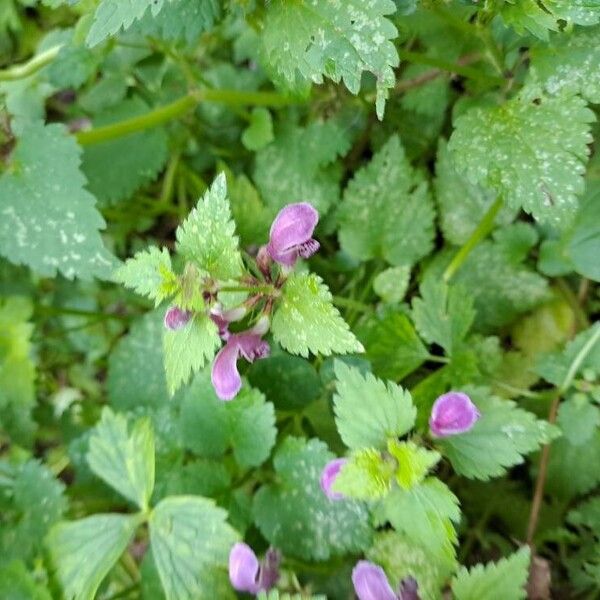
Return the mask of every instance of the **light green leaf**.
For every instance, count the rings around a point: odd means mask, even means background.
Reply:
[[[334,397],[334,409],[338,430],[343,441],[350,449],[371,448],[386,449],[388,439],[403,436],[415,425],[416,409],[413,405],[410,393],[392,382],[385,383],[369,373],[363,376],[359,370],[348,366],[341,361],[336,361],[335,366],[336,380],[336,393]]]
[[[381,299],[388,303],[398,303],[403,299],[407,291],[410,279],[410,267],[405,265],[404,266],[392,267],[386,269],[378,274],[373,281],[373,290]]]
[[[31,302],[28,298],[15,296],[4,299],[0,298],[0,432],[5,432],[15,441],[24,445],[30,444],[35,425],[31,417],[31,413],[36,401],[35,394],[35,367],[32,356],[31,336],[33,332],[33,326],[29,321],[32,315],[33,309]]]
[[[455,120],[455,128],[448,145],[458,170],[466,175],[470,182],[493,189],[510,206],[516,209],[520,207],[542,222],[559,224],[572,217],[577,207],[577,198],[584,190],[584,176],[588,153],[588,145],[591,141],[590,124],[595,118],[580,96],[566,95],[548,97],[537,94],[531,89],[525,89],[519,95],[499,106],[488,108],[473,107]]]
[[[283,442],[274,459],[275,470],[277,474],[276,483],[263,485],[255,495],[253,510],[257,526],[268,541],[287,555],[299,557],[308,560],[326,560],[333,556],[361,552],[371,543],[371,528],[368,522],[368,513],[363,504],[350,500],[330,501],[320,488],[319,479],[323,468],[334,456],[321,441],[288,437]]]
[[[54,567],[63,589],[65,598],[76,600],[93,600],[101,582],[125,550],[137,527],[143,521],[140,515],[127,515],[108,514],[91,516],[77,521],[59,523],[52,529],[46,541]]]
[[[262,148],[268,144],[274,139],[272,119],[269,110],[259,107],[254,109],[250,115],[250,122],[248,126],[244,131],[241,138],[243,143],[246,148],[252,151],[256,151]]]
[[[290,276],[283,289],[283,295],[279,303],[272,321],[272,330],[274,338],[288,352],[306,357],[309,353],[327,355],[334,353],[341,354],[360,352],[364,350],[332,303],[331,293],[320,277],[314,274],[303,273]]]
[[[492,396],[484,389],[467,389],[466,391],[481,412],[481,417],[470,431],[459,435],[450,436],[437,440],[437,444],[441,451],[451,462],[454,468],[459,474],[472,478],[485,480],[502,475],[507,468],[523,462],[523,456],[536,450],[542,445],[548,443],[559,435],[559,430],[544,420],[539,420],[532,414],[520,408],[513,402]]]
[[[41,275],[52,276],[58,271],[68,278],[80,277],[87,280],[94,276],[108,278],[116,262],[104,246],[99,232],[106,224],[94,205],[96,200],[84,188],[86,181],[80,170],[80,150],[73,138],[67,134],[65,127],[58,124],[44,125],[37,123],[25,127],[14,151],[8,169],[0,179],[0,253],[15,264],[25,264]]]
[[[377,521],[381,524],[389,521],[394,528],[405,536],[408,542],[424,548],[433,559],[451,563],[454,559],[457,536],[453,523],[457,523],[460,519],[459,501],[445,484],[436,478],[430,477],[421,484],[409,490],[395,488],[383,501],[376,514]]]
[[[105,407],[100,421],[96,426],[89,442],[88,462],[92,470],[107,483],[124,496],[138,505],[142,510],[146,510],[154,485],[154,436],[152,426],[147,418],[137,420],[129,433],[125,416],[113,413],[109,408]]]
[[[109,37],[116,34],[121,30],[126,30],[137,20],[141,19],[148,8],[155,17],[161,10],[165,0],[101,0],[94,14],[94,20],[87,36],[86,42],[90,46],[95,46]]]
[[[211,186],[186,219],[179,227],[176,232],[177,242],[177,250],[185,259],[193,262],[202,272],[216,279],[227,280],[236,278],[241,272],[241,259],[238,246],[238,239],[235,235],[235,225],[231,218],[231,213],[227,196],[226,179],[224,173],[220,173]]]
[[[500,599],[513,600],[525,599],[527,596],[525,588],[528,579],[530,560],[530,551],[528,547],[524,547],[516,553],[495,563],[489,563],[485,565],[480,564],[468,570],[463,566],[451,582],[453,597],[457,600],[496,600]]]
[[[164,300],[177,293],[179,286],[178,278],[172,270],[170,254],[165,247],[160,250],[153,246],[138,252],[117,269],[114,276],[115,281],[154,301],[156,307]]]
[[[211,600],[220,596],[217,590],[223,586],[229,552],[239,536],[226,522],[227,512],[216,506],[213,501],[197,496],[174,496],[161,501],[153,510],[149,522],[151,548],[154,559],[167,600]]]
[[[334,492],[342,493],[346,497],[362,500],[373,500],[384,497],[391,489],[394,473],[394,463],[385,460],[379,451],[370,448],[366,448],[354,452],[335,478],[332,488]]]
[[[409,490],[422,482],[429,470],[435,466],[442,457],[438,452],[429,450],[410,441],[406,442],[400,442],[395,439],[390,439],[388,443],[388,451],[398,462],[395,474],[396,480],[398,484],[402,489]]]
[[[462,343],[470,329],[475,317],[473,302],[464,289],[457,285],[449,286],[439,279],[431,276],[425,278],[420,287],[421,298],[412,299],[413,317],[416,327],[422,338],[431,344],[435,343],[442,347],[448,355],[452,355],[453,351]]]
[[[85,146],[82,158],[82,170],[88,180],[88,188],[101,204],[105,205],[129,199],[138,188],[153,181],[166,163],[169,152],[167,135],[163,127],[156,127],[108,141]],[[148,105],[137,96],[111,106],[93,118],[93,127],[101,127],[139,116],[150,111]]]
[[[343,155],[349,149],[351,138],[349,130],[336,120],[331,119],[324,122],[314,121],[304,128],[287,123],[277,131],[275,140],[257,153],[254,175],[254,179],[266,204],[272,213],[272,217],[289,202],[309,201],[321,214],[325,214],[331,205],[337,203],[339,196],[339,185],[340,173],[330,166],[339,155]]]
[[[560,403],[557,422],[564,436],[572,445],[577,446],[584,444],[591,439],[600,424],[600,409],[594,404],[590,400],[586,395],[578,393]]]
[[[274,0],[268,5],[261,37],[263,64],[272,74],[275,81],[286,87],[296,90],[305,88],[308,82],[323,83],[323,75],[337,82],[343,81],[352,94],[359,93],[362,73],[366,70],[376,76],[377,84],[377,115],[382,120],[386,98],[395,83],[394,68],[400,63],[392,40],[397,36],[397,30],[386,16],[395,12],[397,6],[390,0],[376,0],[366,3],[361,0],[347,0],[344,4],[321,0],[289,3],[285,0]]]
[[[412,168],[406,157],[398,135],[393,135],[389,140],[375,155],[369,164],[358,171],[347,187],[338,214],[340,243],[343,249],[357,259],[383,258],[393,265],[412,265],[432,249],[434,234],[434,209],[423,175]]]
[[[410,320],[404,313],[388,311],[382,316],[374,316],[363,323],[358,333],[360,339],[365,346],[368,359],[371,363],[376,374],[387,379],[399,381],[420,367],[430,354],[417,334]]]
[[[175,331],[164,329],[163,334],[163,341],[164,359],[168,390],[171,395],[182,385],[187,382],[192,374],[198,372],[209,361],[213,358],[220,344],[217,328],[213,321],[204,313],[197,312],[183,328]]]
[[[243,247],[255,244],[263,244],[268,239],[270,226],[274,212],[266,206],[256,189],[246,175],[242,174],[236,177],[228,173],[228,187],[232,212]]]

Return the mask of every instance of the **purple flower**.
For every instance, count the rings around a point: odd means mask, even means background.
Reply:
[[[241,320],[245,315],[247,311],[246,306],[241,306],[225,311],[223,311],[220,305],[215,305],[210,311],[209,315],[212,321],[217,325],[220,337],[225,341],[229,338],[230,334],[228,329],[229,323]]]
[[[164,325],[167,329],[175,331],[181,329],[189,322],[193,315],[192,312],[181,309],[176,306],[171,306],[165,314],[164,321]]]
[[[345,499],[344,495],[338,492],[333,491],[332,487],[343,466],[347,463],[347,459],[343,458],[339,458],[331,461],[326,464],[322,472],[320,479],[320,486],[327,497],[331,500],[335,501]]]
[[[383,569],[379,566],[373,563],[366,561],[359,561],[353,570],[352,575],[352,580],[356,594],[359,600],[419,600],[418,589],[418,584],[414,578],[408,577],[402,580],[397,595],[393,590]]]
[[[481,416],[480,412],[467,395],[463,393],[451,391],[437,398],[432,408],[429,424],[431,432],[434,437],[444,437],[464,433],[470,430]]]
[[[280,552],[270,547],[261,563],[253,551],[246,543],[236,543],[231,550],[229,557],[229,576],[232,586],[238,591],[256,594],[262,591],[268,591],[275,585],[279,577],[279,564],[281,559]]]
[[[273,260],[287,267],[293,267],[298,257],[308,258],[318,251],[319,243],[311,237],[319,219],[319,214],[311,204],[302,202],[288,205],[280,211],[273,222],[270,232],[270,240],[267,246],[267,252]]]
[[[245,332],[236,334],[228,334],[226,345],[218,353],[213,363],[211,377],[214,389],[221,400],[232,400],[240,390],[242,382],[237,367],[237,361],[241,356],[249,362],[266,357],[270,354],[270,345],[261,338],[268,328],[268,319],[262,319],[253,328]]]

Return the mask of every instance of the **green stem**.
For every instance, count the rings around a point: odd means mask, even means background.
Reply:
[[[443,275],[443,279],[447,284],[461,266],[471,252],[493,229],[495,219],[503,204],[502,197],[499,196],[489,208],[465,244],[459,250],[445,270]]]
[[[251,92],[222,89],[204,89],[191,92],[169,104],[152,110],[142,115],[87,131],[81,131],[76,136],[79,143],[84,146],[98,143],[121,137],[157,126],[182,116],[204,101],[220,103],[237,106],[244,105],[279,107],[294,103],[294,100],[272,92]]]
[[[363,312],[368,312],[372,310],[372,307],[362,302],[353,299],[337,296],[333,296],[333,304],[347,308],[351,308],[358,311]]]
[[[450,363],[450,359],[446,357],[429,354],[426,360],[430,362],[434,362],[439,363],[448,364]]]
[[[49,316],[58,316],[63,315],[96,318],[99,320],[108,319],[127,320],[130,318],[125,315],[121,315],[113,313],[105,313],[62,307],[55,307],[51,306],[37,305],[35,309]]]
[[[597,324],[594,332],[578,353],[571,364],[567,373],[559,389],[559,395],[564,394],[572,384],[573,380],[586,357],[587,357],[595,345],[600,339],[600,324]]]
[[[0,81],[14,81],[23,79],[35,73],[53,61],[56,57],[62,48],[64,44],[59,44],[48,49],[40,54],[33,57],[28,61],[20,65],[13,66],[4,70],[0,70]]]
[[[412,52],[401,49],[397,51],[401,59],[417,64],[422,64],[432,66],[442,70],[461,75],[471,79],[502,85],[505,83],[505,79],[501,77],[490,75],[477,69],[473,68],[467,66],[449,62],[438,58],[421,53]]]
[[[261,286],[225,286],[219,288],[219,292],[229,292],[234,293],[238,292],[261,293],[268,294],[274,291],[273,285],[263,285]]]

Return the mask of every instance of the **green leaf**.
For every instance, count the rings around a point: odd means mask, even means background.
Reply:
[[[376,374],[382,377],[392,380],[401,380],[422,365],[429,355],[428,351],[417,334],[410,320],[404,313],[388,311],[381,316],[377,315],[364,322],[359,330],[358,334],[366,349],[367,357],[371,363]]]
[[[354,452],[338,474],[334,481],[332,488],[334,492],[342,493],[346,497],[362,500],[374,500],[384,497],[391,489],[394,473],[394,464],[383,458],[381,452],[371,448],[366,448]]]
[[[421,337],[431,344],[437,344],[443,348],[448,355],[452,355],[454,350],[462,343],[470,329],[475,317],[475,313],[472,300],[461,286],[449,286],[439,279],[430,276],[425,278],[420,287],[421,298],[414,298],[412,303],[414,323]]]
[[[362,73],[367,70],[377,78],[377,115],[382,120],[386,98],[395,83],[394,69],[400,63],[392,40],[397,36],[397,30],[386,17],[396,11],[394,2],[387,0],[375,0],[367,4],[359,0],[348,0],[344,5],[322,0],[290,3],[283,0],[274,0],[268,5],[261,35],[261,49],[264,66],[270,71],[276,82],[294,90],[302,89],[311,81],[322,84],[324,75],[337,83],[342,80],[351,93],[359,94]]]
[[[274,140],[272,119],[269,111],[264,108],[255,108],[250,115],[250,122],[248,126],[244,131],[241,138],[242,142],[246,148],[252,151],[256,151],[262,148]]]
[[[492,188],[511,208],[522,208],[542,222],[559,224],[571,218],[577,207],[577,198],[584,190],[583,176],[588,155],[588,145],[591,141],[590,124],[595,118],[580,96],[565,95],[550,97],[536,94],[534,90],[526,89],[519,95],[500,106],[488,108],[473,107],[455,120],[455,128],[448,145],[458,170],[464,174],[472,184]]]
[[[557,422],[564,436],[572,445],[577,446],[584,444],[590,440],[600,425],[600,409],[594,404],[583,394],[574,394],[572,397],[560,403]]]
[[[332,119],[324,122],[314,121],[304,128],[287,123],[277,131],[275,140],[256,154],[254,179],[266,204],[273,216],[288,203],[307,200],[322,214],[338,201],[340,172],[330,166],[339,155],[343,155],[350,147],[351,137],[347,128],[337,121]]]
[[[223,509],[216,507],[213,501],[201,497],[189,496],[174,496],[161,501],[153,510],[149,520],[151,548],[154,559],[167,600],[198,600],[222,597],[218,590],[223,588],[226,577],[226,569],[229,553],[238,536],[234,530],[226,523],[226,513]]]
[[[96,426],[89,442],[88,462],[94,473],[100,477],[122,495],[138,505],[142,510],[146,510],[154,485],[154,436],[152,427],[148,419],[139,419],[129,433],[125,416],[113,413],[109,408],[105,407],[100,421]]]
[[[173,395],[178,388],[189,380],[190,376],[203,368],[205,364],[213,358],[220,344],[217,327],[214,323],[205,313],[196,312],[187,324],[181,329],[175,331],[164,329],[163,336],[164,361],[169,393]]]
[[[7,432],[14,441],[26,445],[30,444],[35,425],[30,414],[36,402],[35,391],[35,366],[32,358],[33,352],[31,341],[33,326],[29,321],[32,315],[33,308],[29,298],[15,296],[4,299],[0,298],[0,432]]]
[[[106,514],[93,516],[75,521],[58,523],[51,531],[46,541],[57,576],[62,586],[65,598],[72,598],[76,600],[93,600],[102,581],[125,550],[137,527],[142,521],[141,515],[128,515]]]
[[[272,323],[272,330],[275,341],[290,353],[307,357],[309,353],[327,355],[334,353],[341,354],[360,352],[364,350],[332,303],[331,293],[320,277],[314,274],[302,273],[290,276],[283,289],[283,295],[277,307]]]
[[[266,206],[256,189],[246,175],[242,174],[234,178],[232,174],[228,174],[228,186],[231,209],[243,247],[255,244],[262,244],[269,238],[269,231],[274,213],[271,209]]]
[[[28,565],[41,554],[40,542],[55,523],[60,520],[67,508],[67,501],[64,495],[65,486],[55,478],[49,469],[34,459],[17,466],[0,460],[0,511],[2,515],[2,527],[0,527],[0,565],[15,559],[24,560]]]
[[[168,138],[164,128],[155,127],[112,140],[85,146],[82,158],[82,170],[88,180],[88,190],[104,205],[126,200],[139,188],[154,181],[166,162],[169,154],[168,145]],[[145,102],[134,96],[106,109],[93,118],[93,127],[99,127],[109,125],[147,113],[150,109]]]
[[[25,264],[41,275],[52,276],[58,271],[68,278],[79,277],[87,280],[95,276],[108,279],[116,262],[103,245],[99,232],[106,224],[94,205],[96,200],[84,188],[86,181],[80,170],[80,150],[73,138],[67,134],[65,127],[58,124],[44,125],[37,123],[25,126],[12,155],[9,168],[0,179],[0,202],[2,219],[0,219],[0,253],[16,264]]]
[[[405,265],[404,266],[392,267],[386,269],[378,274],[373,281],[373,290],[384,302],[391,303],[398,303],[403,299],[407,291],[410,280],[410,267]]]
[[[542,85],[547,93],[553,95],[565,92],[573,94],[579,93],[591,102],[596,103],[600,102],[600,74],[596,68],[600,60],[600,31],[597,27],[591,30],[577,30],[568,35],[562,34],[554,36],[551,43],[531,48],[531,61],[530,76],[532,81]],[[600,17],[600,4],[597,11]]]
[[[495,193],[480,186],[472,184],[463,176],[457,172],[452,155],[448,150],[446,142],[442,139],[439,143],[435,170],[436,174],[435,183],[435,195],[440,218],[440,226],[445,239],[452,244],[459,245],[465,244],[496,198]],[[517,211],[504,205],[495,220],[496,224],[508,224],[513,220]]]
[[[170,254],[165,247],[160,250],[153,246],[138,252],[117,269],[114,276],[115,281],[124,285],[139,294],[153,300],[156,306],[177,292],[179,287],[178,279],[172,270]]]
[[[161,10],[165,0],[101,0],[94,14],[94,20],[88,33],[86,41],[89,46],[95,46],[109,37],[116,34],[121,30],[126,30],[137,20],[141,19],[148,8],[155,17]]]
[[[453,523],[457,523],[460,519],[459,501],[445,484],[436,478],[430,477],[421,484],[409,490],[394,488],[377,509],[376,518],[379,524],[389,521],[396,530],[404,535],[408,542],[424,548],[433,560],[453,562],[455,553],[454,546],[457,542],[457,536]]]
[[[393,135],[389,140],[375,155],[369,164],[358,171],[347,187],[338,214],[340,243],[343,249],[357,259],[383,258],[393,265],[412,265],[432,249],[434,234],[434,211],[427,185],[421,173],[413,169],[408,161],[398,135]]]
[[[235,279],[241,272],[241,259],[238,247],[238,239],[235,235],[235,225],[231,218],[231,213],[227,196],[226,179],[224,173],[220,173],[211,186],[186,219],[179,227],[176,232],[177,242],[177,250],[186,260],[191,261],[200,269],[202,273],[221,280]]]
[[[501,598],[514,600],[525,599],[527,596],[525,587],[528,580],[530,560],[530,551],[528,547],[524,547],[509,557],[502,559],[496,563],[480,564],[468,570],[463,566],[452,580],[452,587],[453,597],[457,600],[495,600]]]
[[[467,389],[466,391],[481,412],[481,417],[470,431],[459,435],[450,436],[436,441],[441,451],[451,462],[454,468],[458,473],[467,477],[485,480],[502,475],[510,467],[523,462],[523,456],[536,450],[542,445],[548,443],[558,436],[558,430],[546,421],[537,419],[534,415],[520,408],[513,402],[492,396],[484,389]]]
[[[369,373],[363,376],[358,369],[349,367],[339,360],[335,362],[335,371],[337,380],[334,398],[334,408],[338,430],[343,441],[350,449],[371,448],[386,449],[388,439],[403,436],[415,425],[416,409],[413,405],[410,393],[392,382],[385,383]]]
[[[23,562],[19,561],[14,561],[0,568],[0,597],[6,600],[52,600],[50,592],[37,582],[33,573],[28,572]]]
[[[402,489],[409,490],[422,482],[429,470],[433,468],[440,460],[441,456],[438,452],[428,450],[410,441],[406,442],[400,442],[395,439],[391,439],[388,443],[388,451],[398,462],[395,477],[398,484]]]
[[[273,460],[278,482],[262,486],[255,496],[253,509],[256,523],[264,537],[286,555],[299,557],[308,560],[326,560],[333,556],[360,552],[370,544],[371,536],[367,509],[360,503],[350,500],[330,501],[320,488],[319,478],[324,467],[334,456],[321,441],[287,437]]]
[[[266,402],[262,393],[257,390],[244,386],[234,402],[224,402],[216,397],[208,374],[201,374],[196,377],[183,397],[181,405],[180,420],[183,444],[198,455],[214,458],[220,458],[230,446],[238,465],[244,468],[260,466],[268,457],[274,445],[277,432],[275,425],[275,413],[272,403]]]

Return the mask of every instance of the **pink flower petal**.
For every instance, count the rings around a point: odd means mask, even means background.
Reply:
[[[398,598],[392,589],[389,583],[386,575],[382,568],[375,564],[367,561],[359,561],[352,571],[352,580],[356,594],[359,600],[398,600]]]
[[[467,395],[463,393],[451,391],[437,398],[433,406],[429,422],[431,432],[434,437],[444,437],[464,433],[470,430],[475,424],[481,416],[480,412]]]

